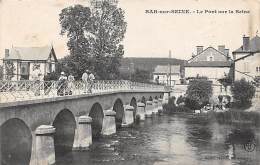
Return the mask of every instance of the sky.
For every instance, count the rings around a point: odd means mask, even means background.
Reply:
[[[252,37],[256,35],[256,31],[260,29],[260,0],[160,0],[119,0],[118,6],[125,10],[125,16],[127,23],[127,30],[123,42],[125,49],[124,57],[167,57],[170,49],[172,53],[172,57],[182,59],[189,59],[192,54],[196,52],[196,46],[201,45],[205,47],[211,46],[216,47],[219,45],[224,45],[232,51],[241,46],[242,42],[242,36],[245,35]],[[36,46],[53,45],[56,52],[57,57],[61,58],[69,53],[66,44],[67,40],[66,36],[60,36],[59,14],[63,8],[76,4],[81,4],[89,7],[89,0],[0,0],[0,58],[4,57],[4,49],[19,46],[26,46],[24,47]],[[145,10],[156,10],[191,10],[190,14],[156,14],[146,13]],[[215,13],[205,13],[205,10],[233,10],[231,11],[240,10],[249,11],[249,13],[235,13],[231,14]],[[200,14],[196,14],[197,10],[204,11]]]

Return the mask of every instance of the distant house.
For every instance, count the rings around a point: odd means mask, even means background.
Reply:
[[[226,49],[224,45],[220,45],[219,47],[218,45],[218,50],[212,47],[211,46],[203,50],[203,46],[197,46],[197,51],[196,55],[193,55],[191,59],[187,61],[188,62],[184,65],[185,69],[185,77],[188,78],[202,77],[206,77],[214,83],[217,83],[217,80],[229,75],[230,74],[230,70],[232,66],[232,61],[229,55],[229,49]]]
[[[177,59],[173,58],[169,59],[170,58],[158,58],[132,57],[121,58],[121,65],[119,69],[121,75],[126,76],[126,77],[134,73],[136,69],[147,71],[151,73],[151,81],[153,78],[153,73],[155,70],[156,66],[160,65],[164,65],[167,66],[168,64],[175,65],[180,65],[181,73],[184,73],[184,60]]]
[[[255,78],[260,78],[260,37],[257,35],[250,40],[250,38],[245,36],[243,38],[243,45],[236,50],[232,52],[235,63],[235,69],[234,76],[235,80],[239,80],[243,78],[244,78],[249,81],[254,81]]]
[[[157,78],[158,80],[158,82],[162,84],[172,85],[176,84],[180,84],[181,74],[181,69],[180,65],[171,65],[171,67],[168,65],[157,65],[153,73],[153,79],[155,82]]]
[[[29,80],[31,79],[31,75],[34,66],[38,66],[43,76],[42,77],[48,73],[56,71],[55,70],[55,65],[57,62],[57,58],[54,50],[52,46],[46,46],[42,47],[13,47],[10,49],[5,49],[5,57],[3,58],[4,78],[4,79],[19,80]],[[10,71],[10,67],[13,67],[12,72],[8,71],[8,67]]]

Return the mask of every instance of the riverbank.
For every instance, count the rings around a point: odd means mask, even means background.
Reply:
[[[228,111],[222,112],[218,112],[210,111],[207,113],[201,113],[197,114],[190,112],[184,112],[186,111],[181,112],[177,111],[169,113],[166,114],[168,114],[186,116],[193,118],[195,118],[201,120],[208,120],[208,122],[217,122],[220,124],[247,124],[253,126],[260,127],[260,113],[256,112],[252,112],[237,110],[233,109]]]

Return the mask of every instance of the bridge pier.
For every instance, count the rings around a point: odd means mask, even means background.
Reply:
[[[116,112],[112,110],[106,110],[105,109],[104,114],[102,129],[102,134],[105,135],[110,135],[116,133],[116,124],[115,120]]]
[[[35,132],[35,138],[33,138],[34,142],[33,143],[34,147],[33,145],[32,159],[36,159],[35,160],[31,160],[30,165],[51,165],[55,163],[55,154],[54,141],[53,134],[55,133],[55,129],[53,126],[49,125],[42,125],[38,127]]]
[[[131,126],[134,122],[134,117],[133,115],[134,107],[129,105],[124,105],[124,116],[123,120],[122,127],[127,127]]]
[[[73,150],[87,150],[92,143],[92,132],[91,128],[92,118],[88,116],[79,116],[81,117],[76,117],[76,125],[74,141],[73,146]]]
[[[152,117],[153,106],[152,101],[146,101],[145,113],[145,117],[149,117],[147,118]]]
[[[141,102],[138,102],[137,105],[137,111],[136,116],[139,116],[141,121],[144,121],[145,119],[145,104]]]
[[[158,101],[159,100],[155,99],[153,101],[153,108],[152,112],[155,114],[159,113],[158,112]]]

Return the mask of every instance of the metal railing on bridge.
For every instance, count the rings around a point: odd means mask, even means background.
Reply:
[[[92,83],[85,83],[81,81],[68,82],[68,81],[63,82],[57,81],[28,81],[0,81],[0,103],[4,103],[21,101],[41,99],[46,98],[50,98],[68,96],[72,95],[95,94],[108,92],[127,91],[164,91],[165,89],[164,85],[159,85],[143,83],[133,82],[126,80],[96,80]]]

